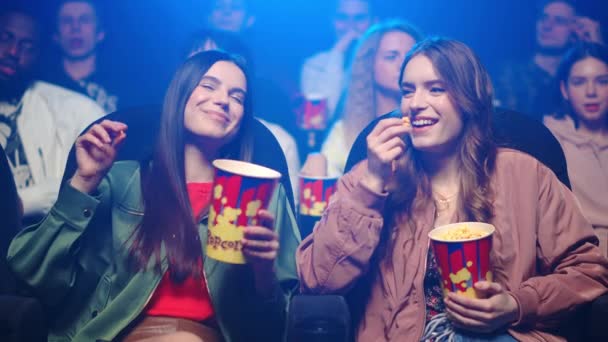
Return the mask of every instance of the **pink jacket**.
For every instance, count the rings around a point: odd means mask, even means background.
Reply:
[[[545,117],[544,124],[550,129],[562,146],[566,157],[569,176],[571,180],[573,191],[580,203],[584,214],[594,227],[603,227],[608,228],[608,139],[601,142],[593,141],[575,129],[574,124],[571,118],[558,119],[551,117]]]
[[[513,150],[499,149],[493,182],[495,216],[491,223],[496,227],[491,258],[495,277],[514,297],[519,305],[519,319],[508,331],[517,339],[523,341],[566,341],[541,327],[555,324],[557,313],[571,313],[580,305],[608,292],[608,260],[601,256],[592,227],[580,212],[571,192],[561,184],[550,170],[528,155]],[[310,236],[301,243],[297,252],[297,263],[302,289],[305,293],[324,294],[332,293],[347,294],[362,279],[372,279],[363,317],[358,327],[357,341],[419,341],[425,325],[425,304],[423,284],[429,243],[427,234],[432,228],[436,208],[432,206],[416,214],[417,226],[423,228],[414,232],[404,229],[397,235],[393,254],[385,256],[385,262],[370,264],[370,259],[376,248],[384,225],[383,212],[387,195],[373,192],[358,182],[366,167],[365,161],[342,177],[337,192],[320,222]]]

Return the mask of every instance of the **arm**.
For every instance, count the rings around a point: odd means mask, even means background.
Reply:
[[[10,245],[7,260],[15,275],[32,287],[39,298],[48,306],[52,307],[60,304],[63,300],[83,277],[99,277],[106,265],[102,258],[103,252],[90,243],[100,242],[99,236],[88,235],[84,232],[100,232],[107,231],[109,204],[109,190],[104,182],[100,188],[99,196],[93,197],[80,192],[68,185],[61,190],[58,200],[44,220],[39,224],[26,228],[17,235]],[[99,230],[93,227],[99,225]]]
[[[531,278],[521,284],[512,294],[519,304],[519,313],[516,325],[529,323],[534,324],[538,322],[552,319],[574,311],[583,304],[587,303],[608,291],[608,260],[602,256],[597,246],[597,239],[590,224],[584,218],[572,193],[553,176],[548,169],[540,165],[537,170],[540,180],[538,216],[538,233],[537,250],[539,270],[542,275]]]
[[[300,246],[297,253],[300,280],[304,291],[315,293],[339,292],[347,292],[361,276],[368,271],[370,260],[380,240],[380,234],[384,224],[383,213],[387,196],[386,183],[394,173],[393,163],[402,156],[405,151],[404,135],[410,133],[411,125],[405,125],[400,118],[388,118],[380,122],[367,137],[368,148],[367,159],[341,178],[338,184],[338,188],[321,220],[312,233]]]
[[[384,223],[382,212],[387,194],[377,193],[360,182],[362,170],[367,167],[365,161],[340,179],[337,190],[321,220],[311,235],[304,240],[298,249],[296,256],[302,291],[310,293],[345,293],[352,287],[359,278],[367,272],[370,260],[380,240],[380,233]]]
[[[126,125],[117,122],[105,121],[94,126],[76,141],[78,168],[69,183],[63,186],[58,201],[43,221],[22,231],[13,241],[9,249],[8,260],[17,275],[36,290],[49,307],[58,304],[76,286],[76,282],[94,284],[110,258],[107,254],[113,244],[105,239],[110,236],[111,219],[109,215],[110,207],[110,191],[108,185],[112,183],[103,181],[115,158],[116,149],[125,138]],[[92,282],[82,281],[81,277],[94,277]],[[96,224],[100,226],[97,230],[88,227]],[[91,196],[95,189],[99,195]],[[113,132],[116,138],[110,137]]]

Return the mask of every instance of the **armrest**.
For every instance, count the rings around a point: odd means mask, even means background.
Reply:
[[[287,341],[294,342],[319,342],[323,341],[342,342],[350,341],[351,323],[351,318],[347,303],[342,296],[332,295],[298,295],[293,298],[290,304],[288,315]]]

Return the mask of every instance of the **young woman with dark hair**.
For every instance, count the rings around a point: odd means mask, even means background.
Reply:
[[[243,243],[247,265],[226,264],[205,257],[207,214],[212,192],[213,172],[212,161],[220,157],[251,161],[253,140],[250,90],[243,60],[220,51],[207,51],[192,56],[177,70],[166,94],[155,151],[151,162],[114,161],[117,150],[126,137],[127,126],[119,122],[107,120],[93,126],[76,141],[77,169],[70,181],[62,188],[58,201],[48,216],[38,225],[27,228],[11,243],[8,259],[16,275],[33,287],[50,312],[55,313],[50,337],[68,340],[171,340],[225,341],[258,340],[279,340],[283,333],[287,303],[296,283],[294,254],[299,238],[294,217],[285,195],[285,189],[279,185],[267,211],[261,211],[263,226],[245,227]]]
[[[557,79],[563,104],[562,110],[544,118],[544,122],[561,144],[567,159],[568,173],[572,181],[572,188],[580,203],[584,214],[593,225],[600,240],[600,246],[604,255],[608,257],[608,200],[606,196],[608,192],[608,47],[595,43],[577,43],[565,54],[558,68]]]

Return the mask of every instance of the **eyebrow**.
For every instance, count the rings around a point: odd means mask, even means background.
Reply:
[[[428,87],[437,84],[441,84],[439,85],[445,86],[445,82],[439,79],[435,79],[433,80],[425,81],[424,84],[424,86]],[[413,83],[409,82],[402,82],[401,85],[402,88],[409,87],[415,87],[415,85]]]
[[[219,79],[213,76],[206,75],[202,77],[201,82],[205,80],[210,81],[215,84],[217,85],[222,83]],[[239,93],[243,95],[246,95],[246,91],[243,89],[239,87],[235,87],[228,90],[230,94],[237,93]]]

